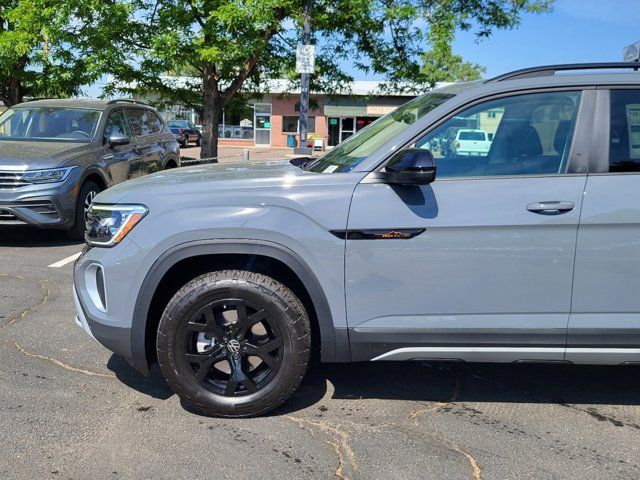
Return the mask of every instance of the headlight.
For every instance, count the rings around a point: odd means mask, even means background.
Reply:
[[[70,171],[76,167],[63,167],[65,168],[60,168],[41,170],[28,170],[23,173],[21,177],[22,181],[30,183],[34,183],[38,184],[43,183],[51,183],[64,181],[67,177]]]
[[[92,204],[88,212],[88,217],[86,227],[85,238],[88,244],[94,246],[107,247],[111,247],[118,244],[140,221],[148,213],[148,209],[142,205],[114,205]]]

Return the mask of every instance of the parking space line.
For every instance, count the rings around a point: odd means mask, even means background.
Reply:
[[[83,252],[79,252],[77,253],[72,255],[59,261],[48,266],[50,268],[59,268],[64,266],[76,260],[82,253]]]

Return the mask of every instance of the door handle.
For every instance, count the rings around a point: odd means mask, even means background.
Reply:
[[[565,213],[574,209],[575,205],[573,202],[563,201],[546,201],[542,202],[537,202],[531,203],[526,206],[526,209],[531,212],[546,215],[556,215],[560,214]]]

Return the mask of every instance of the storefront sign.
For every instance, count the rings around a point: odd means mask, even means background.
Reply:
[[[387,105],[366,105],[366,115],[384,115],[393,111],[397,108],[397,106]]]

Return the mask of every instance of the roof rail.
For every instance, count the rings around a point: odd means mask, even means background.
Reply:
[[[24,103],[37,101],[44,100],[61,100],[60,98],[56,97],[30,97],[22,100],[24,101],[21,103]]]
[[[552,65],[533,67],[517,70],[500,75],[485,81],[485,83],[489,83],[521,78],[544,76],[550,76],[560,71],[585,70],[614,69],[634,69],[636,72],[640,67],[640,62],[605,62],[601,63],[586,63],[564,64]]]
[[[109,100],[107,103],[108,105],[117,103],[121,102],[126,103],[138,104],[145,105],[149,106],[149,102],[140,100],[137,100],[125,98],[119,98],[121,99],[117,99]]]

